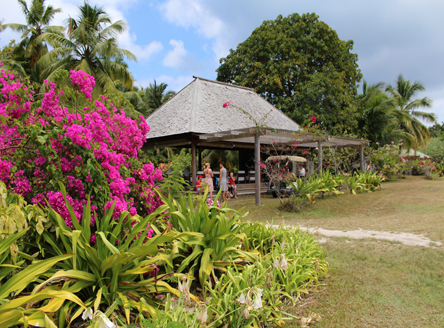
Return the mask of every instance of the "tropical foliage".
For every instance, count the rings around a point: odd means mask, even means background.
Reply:
[[[400,140],[398,144],[394,142],[385,145],[380,147],[373,152],[370,159],[378,173],[385,177],[389,179],[401,176],[404,170],[407,166],[407,161],[404,157],[400,155],[400,151],[403,144],[403,140]]]
[[[424,86],[418,81],[412,84],[401,75],[398,75],[395,87],[381,82],[369,86],[364,80],[362,91],[358,98],[360,114],[359,121],[360,135],[365,138],[383,145],[389,143],[393,140],[404,139],[404,148],[408,149],[422,147],[427,144],[430,139],[430,132],[422,122],[435,122],[435,114],[417,110],[422,107],[425,108],[431,107],[431,100],[426,97],[421,99],[412,99],[419,92],[425,90]]]
[[[220,60],[221,64],[217,71],[217,80],[253,88],[267,100],[303,126],[311,115],[317,116],[320,124],[333,134],[343,133],[356,126],[357,97],[357,84],[362,79],[357,63],[357,55],[352,53],[353,41],[341,41],[336,32],[314,14],[293,14],[286,17],[279,16],[273,21],[264,21],[251,35],[226,57]]]
[[[438,163],[443,163],[444,161],[444,140],[443,140],[439,138],[432,138],[428,145],[427,146],[424,150],[425,153],[430,156],[432,160]]]
[[[51,26],[50,24],[56,14],[61,12],[61,8],[53,8],[51,5],[45,6],[45,0],[32,0],[30,6],[23,0],[18,1],[26,20],[26,24],[18,24],[14,23],[4,24],[2,28],[9,28],[15,31],[22,33],[20,42],[12,47],[12,58],[5,60],[5,66],[16,70],[23,76],[30,76],[34,81],[39,82],[43,81],[41,73],[45,67],[40,61],[43,56],[48,53],[48,46],[48,40],[41,36],[47,33],[52,33],[61,36],[63,32],[63,27],[57,26]],[[52,42],[49,45],[54,46]]]
[[[426,145],[430,139],[430,133],[427,127],[422,122],[436,123],[436,114],[421,111],[422,108],[431,108],[432,101],[428,97],[413,99],[420,92],[426,90],[422,82],[416,81],[412,84],[409,80],[405,80],[401,73],[397,78],[394,86],[390,85],[386,89],[396,101],[397,110],[410,114],[411,117],[410,121],[402,121],[399,128],[412,136],[414,141],[409,143],[410,139],[405,139],[407,148],[418,148]]]
[[[325,196],[334,195],[339,196],[347,191],[351,194],[356,194],[359,192],[372,192],[381,188],[381,184],[386,178],[381,174],[369,172],[360,173],[356,171],[353,175],[343,174],[333,175],[327,170],[320,177],[316,175],[312,175],[305,179],[298,179],[294,182],[290,184],[287,188],[291,188],[292,192],[288,199],[282,202],[281,209],[289,211],[299,211],[309,204],[313,204],[318,197],[324,198]]]
[[[177,93],[171,90],[167,91],[168,84],[164,83],[157,84],[156,80],[154,80],[154,84],[150,83],[148,87],[143,88],[139,91],[139,95],[141,96],[145,109],[144,113],[146,117],[151,114],[155,110],[161,106],[170,99]]]
[[[227,265],[232,265],[249,263],[253,263],[257,257],[257,253],[249,251],[247,236],[242,232],[243,226],[239,213],[234,212],[224,207],[220,208],[216,206],[208,206],[206,200],[206,193],[195,206],[190,196],[186,202],[185,196],[181,196],[179,201],[175,201],[174,199],[161,196],[163,202],[168,205],[169,221],[175,229],[186,232],[195,232],[200,233],[204,236],[199,242],[193,241],[178,243],[174,246],[177,252],[171,259],[172,264],[178,262],[178,267],[175,272],[188,272],[190,275],[198,277],[201,286],[203,287],[211,275],[212,282],[217,281],[215,270],[223,271]],[[243,248],[238,248],[239,243],[243,245]],[[184,254],[190,254],[184,257]],[[217,204],[217,197],[215,201]]]
[[[143,117],[133,120],[120,111],[103,95],[100,101],[92,101],[92,95],[95,79],[81,71],[72,71],[68,76],[67,72],[60,74],[60,81],[68,80],[62,91],[55,82],[44,83],[45,90],[42,101],[34,101],[31,90],[13,74],[3,72],[0,81],[3,96],[0,101],[1,121],[0,148],[1,152],[0,165],[0,180],[16,193],[22,195],[27,202],[47,207],[45,198],[62,216],[67,224],[72,228],[72,220],[64,204],[58,181],[64,182],[68,190],[68,201],[73,208],[76,217],[80,218],[89,195],[92,201],[92,209],[101,214],[116,201],[114,216],[119,217],[121,212],[128,210],[133,214],[137,213],[144,214],[154,211],[159,205],[159,200],[154,191],[156,181],[162,180],[162,172],[151,164],[144,164],[137,159],[138,151],[142,146],[149,128]]]
[[[57,33],[47,32],[42,34],[37,40],[47,40],[55,45],[53,49],[42,57],[41,61],[45,68],[42,73],[44,77],[51,78],[59,69],[70,70],[81,70],[95,77],[97,84],[105,89],[115,90],[115,81],[118,80],[128,88],[132,88],[133,82],[132,76],[126,67],[120,63],[118,59],[125,58],[136,61],[136,57],[129,51],[118,47],[117,35],[126,29],[126,23],[123,21],[112,22],[110,18],[102,7],[92,6],[86,2],[78,8],[81,10],[78,19],[72,18],[67,19],[67,35],[66,37]]]

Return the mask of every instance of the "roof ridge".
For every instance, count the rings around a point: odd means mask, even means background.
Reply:
[[[200,80],[196,79],[193,81],[195,85],[194,86],[195,90],[194,91],[192,108],[191,109],[190,118],[189,131],[194,131],[196,109],[198,101],[199,95],[199,81]]]
[[[196,77],[198,76],[193,76],[194,79],[198,79],[213,83],[218,84],[224,85],[237,88],[243,89],[254,92],[254,90],[255,89],[242,86],[235,85],[230,83],[220,82],[221,81],[211,80],[206,78]]]

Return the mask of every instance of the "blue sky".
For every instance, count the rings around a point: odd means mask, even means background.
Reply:
[[[427,91],[418,96],[427,96],[433,100],[432,112],[437,113],[439,122],[444,121],[444,44],[443,40],[444,24],[444,0],[376,0],[370,1],[348,0],[312,0],[308,1],[288,0],[269,1],[265,0],[155,0],[151,1],[133,0],[109,0],[104,2],[90,0],[91,4],[102,5],[114,20],[125,19],[129,29],[119,37],[120,46],[133,52],[138,58],[138,63],[130,62],[129,67],[139,85],[146,86],[155,79],[169,84],[171,90],[178,91],[191,81],[193,75],[215,80],[220,58],[226,56],[231,48],[236,48],[237,44],[243,41],[265,20],[274,20],[279,14],[286,16],[296,12],[300,14],[314,12],[332,28],[336,30],[342,40],[354,40],[354,51],[359,57],[358,64],[366,80],[371,83],[381,81],[393,83],[400,72],[408,79],[422,81]],[[82,0],[49,0],[45,2],[63,10],[56,17],[53,25],[61,25],[68,15],[77,16],[77,6],[83,4]],[[2,3],[0,18],[5,22],[25,22],[16,0]],[[6,45],[11,38],[19,39],[19,35],[7,30],[0,34],[0,45]]]

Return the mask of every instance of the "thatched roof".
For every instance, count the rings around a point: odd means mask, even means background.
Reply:
[[[155,111],[147,118],[147,122],[151,129],[147,136],[147,139],[190,133],[204,134],[255,127],[254,122],[246,115],[236,108],[231,107],[223,108],[223,104],[229,101],[242,108],[258,121],[267,115],[264,123],[268,128],[295,131],[299,130],[299,125],[257,94],[251,89],[196,77],[194,81],[189,84],[166,103]]]

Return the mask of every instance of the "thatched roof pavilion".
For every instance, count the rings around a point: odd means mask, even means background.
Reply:
[[[261,97],[252,89],[197,77],[166,103],[160,107],[147,118],[147,122],[151,129],[147,136],[147,142],[143,149],[150,149],[168,147],[192,147],[192,180],[194,185],[196,181],[196,148],[221,148],[239,150],[240,160],[243,153],[249,153],[251,158],[254,149],[256,184],[256,203],[259,204],[260,186],[260,170],[258,165],[260,158],[259,145],[276,143],[282,146],[291,145],[295,140],[295,132],[300,131],[300,126],[275,107]],[[309,134],[298,138],[298,147],[317,148],[322,163],[322,147],[327,145],[333,147],[361,147],[361,168],[363,168],[363,147],[369,141],[357,139],[329,136],[322,137]],[[252,118],[233,107],[222,107],[225,102],[230,102],[241,108],[250,114]],[[257,127],[253,120],[262,121],[261,128]],[[323,171],[321,163],[319,170]]]

